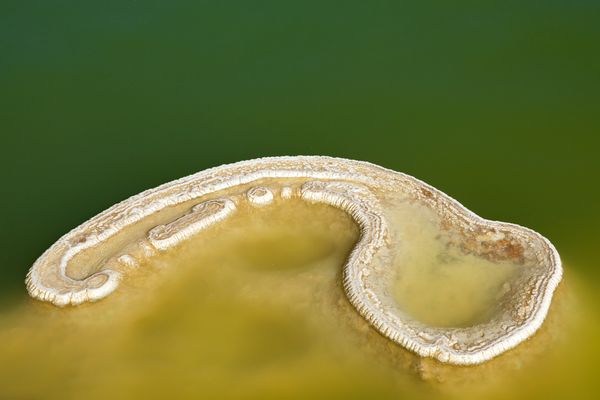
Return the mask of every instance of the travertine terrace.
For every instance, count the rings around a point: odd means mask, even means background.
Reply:
[[[443,193],[413,177],[365,162],[320,156],[297,156],[264,158],[215,167],[148,190],[115,205],[67,233],[42,254],[29,271],[26,282],[30,296],[59,306],[74,305],[102,299],[118,289],[120,281],[134,268],[142,267],[145,260],[161,252],[176,250],[179,244],[215,224],[227,224],[228,217],[239,211],[241,203],[263,208],[295,197],[308,202],[324,203],[345,210],[360,228],[360,237],[343,266],[343,286],[349,300],[360,314],[383,335],[422,356],[433,357],[443,362],[466,365],[484,362],[515,346],[533,334],[543,322],[562,274],[561,259],[552,244],[538,233],[517,225],[483,219]],[[493,269],[495,265],[511,264],[517,273],[503,276],[494,295],[493,312],[477,322],[445,326],[427,323],[417,317],[392,293],[393,282],[411,260],[405,255],[427,252],[428,248],[404,230],[403,225],[427,222],[440,248],[466,260],[480,259],[482,268]],[[441,257],[440,265],[455,265]],[[443,306],[452,309],[455,305],[449,302]]]

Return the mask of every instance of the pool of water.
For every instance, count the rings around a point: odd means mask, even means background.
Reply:
[[[418,320],[432,326],[447,327],[465,327],[488,321],[497,310],[496,306],[500,301],[503,295],[509,291],[511,283],[523,268],[517,261],[493,261],[471,254],[466,254],[440,237],[438,225],[419,216],[419,212],[413,212],[402,226],[402,237],[408,237],[407,243],[394,261],[395,276],[391,285],[391,290],[400,308]]]

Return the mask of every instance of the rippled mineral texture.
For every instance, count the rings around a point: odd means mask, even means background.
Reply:
[[[64,235],[34,263],[25,281],[30,295],[58,306],[75,305],[104,298],[114,292],[125,277],[146,261],[161,253],[175,251],[186,241],[217,225],[240,229],[233,216],[259,208],[263,211],[295,202],[319,203],[338,208],[349,214],[359,229],[359,238],[342,268],[343,287],[350,302],[360,314],[383,335],[420,355],[455,364],[478,364],[515,346],[533,334],[543,322],[562,273],[560,258],[551,243],[536,232],[517,225],[486,220],[472,213],[450,197],[413,177],[365,162],[317,156],[263,158],[212,168],[141,193],[113,206]]]

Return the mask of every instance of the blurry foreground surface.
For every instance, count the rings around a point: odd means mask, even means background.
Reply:
[[[592,301],[582,285],[574,296],[575,281],[568,271],[542,331],[516,349],[477,367],[454,367],[419,358],[382,337],[366,324],[345,298],[341,285],[341,266],[358,237],[358,229],[344,212],[325,205],[313,205],[294,201],[235,216],[231,220],[211,228],[172,251],[159,256],[139,268],[115,293],[100,302],[62,309],[32,300],[0,315],[0,398],[94,398],[257,398],[423,398],[547,398],[588,395],[599,391],[593,372],[600,349],[595,338],[600,332],[598,316],[590,312]],[[422,284],[421,292],[438,287],[436,282],[430,287]]]

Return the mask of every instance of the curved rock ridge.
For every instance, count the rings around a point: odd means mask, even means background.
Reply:
[[[349,300],[361,315],[383,335],[421,356],[433,357],[443,362],[466,365],[484,362],[515,346],[533,334],[542,324],[547,314],[554,291],[562,277],[561,261],[556,249],[547,239],[532,230],[513,224],[486,220],[468,210],[455,200],[416,178],[366,162],[321,156],[293,156],[260,158],[211,168],[140,193],[109,208],[64,235],[38,258],[27,274],[26,285],[30,296],[60,306],[75,305],[104,298],[117,289],[120,280],[145,259],[171,249],[208,228],[222,223],[244,207],[265,207],[274,202],[296,198],[315,203],[323,203],[342,209],[352,217],[360,229],[360,236],[343,267],[343,286]],[[408,205],[424,210],[436,227],[436,238],[443,238],[445,246],[490,262],[511,262],[519,266],[519,274],[503,284],[496,298],[495,312],[489,318],[466,326],[433,326],[413,317],[390,293],[390,283],[394,278],[395,264],[408,261],[399,256],[414,243],[400,229],[410,214],[396,212]]]

